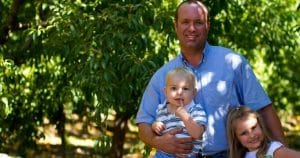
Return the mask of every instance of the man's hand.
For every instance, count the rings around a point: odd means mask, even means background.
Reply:
[[[156,149],[161,150],[168,153],[173,154],[179,154],[177,155],[184,154],[188,154],[192,152],[193,146],[193,145],[187,143],[194,141],[192,139],[192,137],[181,138],[177,138],[175,135],[182,132],[182,128],[177,128],[172,130],[171,130],[168,132],[159,137],[156,137],[157,146],[155,146]]]

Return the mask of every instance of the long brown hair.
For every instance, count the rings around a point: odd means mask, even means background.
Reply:
[[[244,158],[245,154],[248,150],[246,147],[242,146],[242,145],[239,141],[235,132],[236,130],[236,124],[237,120],[245,119],[245,118],[249,117],[253,117],[257,119],[258,123],[261,128],[264,135],[264,137],[261,146],[258,151],[256,155],[257,158],[263,158],[267,151],[269,142],[271,141],[271,139],[268,134],[266,128],[265,124],[261,116],[256,112],[245,106],[241,106],[233,108],[228,112],[226,127],[227,135],[227,136],[229,147],[229,158]]]

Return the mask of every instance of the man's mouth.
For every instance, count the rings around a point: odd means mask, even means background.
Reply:
[[[186,35],[184,36],[188,39],[194,39],[198,36],[196,35]]]

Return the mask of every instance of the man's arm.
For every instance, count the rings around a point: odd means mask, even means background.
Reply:
[[[187,154],[192,152],[193,145],[187,143],[193,141],[192,137],[184,138],[176,138],[175,134],[181,131],[182,130],[176,129],[164,134],[161,136],[156,135],[152,130],[151,125],[146,123],[140,123],[138,124],[139,132],[139,136],[142,141],[151,147],[155,148],[162,151],[172,154]]]
[[[284,144],[286,144],[285,142],[285,138],[282,126],[279,118],[276,112],[276,111],[272,105],[273,104],[270,104],[265,107],[257,111],[261,114],[261,115],[263,119],[264,120],[268,130],[271,135],[272,138],[281,142]]]

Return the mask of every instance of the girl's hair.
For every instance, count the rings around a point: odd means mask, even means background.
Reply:
[[[267,132],[266,127],[260,115],[256,112],[245,106],[241,106],[233,108],[229,111],[227,118],[226,128],[227,132],[227,136],[229,147],[229,158],[243,158],[248,150],[246,147],[242,146],[242,145],[239,141],[237,136],[235,132],[236,130],[236,124],[238,120],[242,120],[246,119],[250,117],[253,117],[257,119],[258,123],[261,128],[264,135],[264,137],[261,146],[258,151],[256,155],[257,158],[262,158],[266,154],[268,147],[268,145],[271,140],[268,133]]]

